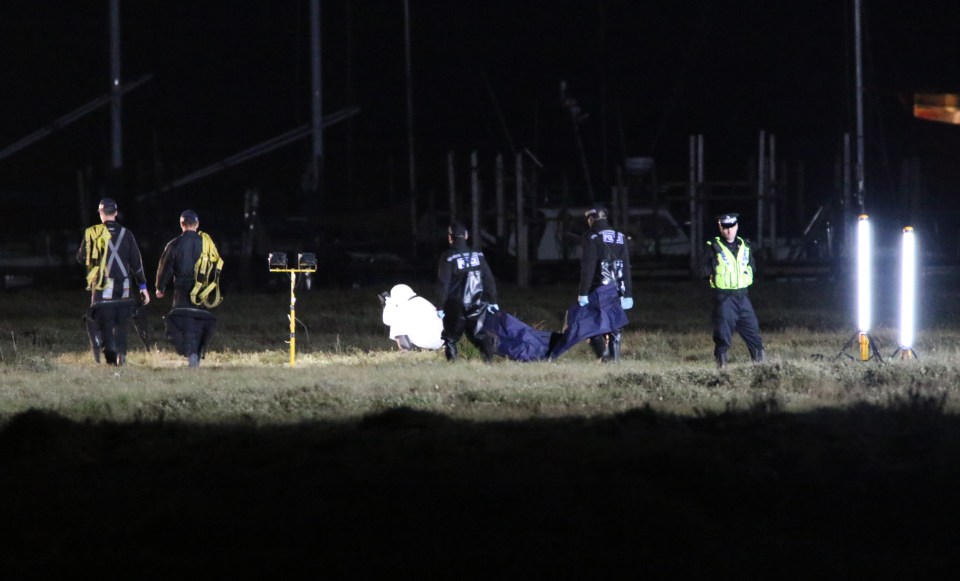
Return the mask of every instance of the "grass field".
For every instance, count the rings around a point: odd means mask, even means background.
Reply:
[[[1,555],[0,570],[17,577],[88,572],[113,577],[168,578],[174,575],[338,577],[482,577],[683,576],[788,578],[863,577],[928,578],[956,572],[960,481],[959,363],[960,321],[955,280],[930,280],[924,291],[916,360],[856,361],[838,355],[854,331],[848,289],[838,283],[761,282],[752,294],[767,345],[768,363],[752,366],[739,338],[728,370],[713,368],[706,291],[691,283],[639,284],[620,364],[599,365],[584,345],[555,362],[523,364],[502,360],[485,366],[473,350],[454,366],[434,352],[400,353],[386,337],[374,288],[302,291],[298,296],[298,366],[287,367],[287,293],[229,296],[218,311],[220,330],[201,369],[190,371],[162,340],[136,351],[124,370],[93,366],[80,325],[84,293],[19,293],[0,296],[0,517],[14,538]],[[547,329],[557,329],[572,290],[559,287],[548,292],[501,288],[501,307]],[[880,297],[875,335],[886,358],[895,348],[893,297]],[[151,311],[158,337],[163,302]]]

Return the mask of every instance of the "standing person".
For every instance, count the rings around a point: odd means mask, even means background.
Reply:
[[[207,310],[220,304],[219,275],[223,264],[215,245],[209,235],[199,231],[199,216],[192,210],[186,210],[179,216],[182,234],[169,242],[162,253],[157,270],[155,293],[158,299],[165,297],[167,285],[173,280],[174,291],[172,308],[165,318],[167,334],[174,344],[178,354],[187,358],[189,367],[198,367],[216,327],[216,317]]]
[[[627,321],[624,311],[633,307],[631,272],[627,239],[623,233],[612,228],[608,221],[608,212],[603,206],[597,206],[586,211],[585,216],[589,229],[581,236],[581,270],[578,303],[583,308],[592,302],[605,316],[610,330],[589,337],[590,345],[600,360],[606,362],[620,360],[621,330]]]
[[[438,271],[438,315],[443,321],[442,337],[445,356],[448,361],[455,361],[458,355],[457,343],[465,331],[469,340],[481,350],[485,361],[490,362],[496,351],[496,338],[486,319],[498,311],[496,285],[491,271],[481,251],[471,249],[466,245],[470,234],[462,223],[453,221],[448,228],[448,241],[450,248],[440,257]]]
[[[132,290],[133,283],[139,287],[139,297],[146,306],[150,301],[140,251],[134,235],[116,221],[118,210],[116,200],[105,198],[99,202],[98,211],[101,223],[87,228],[83,240],[77,253],[77,260],[87,268],[87,290],[91,290],[91,304],[86,317],[88,330],[95,360],[99,364],[101,350],[108,365],[125,366],[127,350],[127,333],[129,321],[135,310],[138,293]]]
[[[703,272],[714,292],[712,316],[715,360],[718,368],[725,368],[728,361],[727,352],[731,344],[733,332],[737,331],[747,344],[752,361],[758,363],[764,360],[764,349],[757,318],[748,295],[748,288],[753,282],[755,267],[754,259],[748,243],[738,235],[738,213],[728,213],[717,216],[720,235],[707,242],[708,250],[704,255]]]

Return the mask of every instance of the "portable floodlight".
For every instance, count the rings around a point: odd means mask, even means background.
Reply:
[[[869,334],[871,325],[872,307],[872,239],[870,225],[867,214],[863,214],[858,217],[857,232],[857,323],[858,331],[845,345],[838,356],[843,353],[856,342],[858,346],[860,360],[867,361],[873,356],[880,360],[881,356]]]
[[[858,220],[857,237],[857,322],[859,332],[864,335],[869,333],[871,324],[871,290],[872,286],[871,257],[871,233],[869,220],[867,215],[861,215]]]
[[[288,262],[286,253],[280,252],[271,252],[268,256],[268,264],[271,271],[279,269],[286,269]]]
[[[297,256],[298,263],[297,268],[288,268],[287,253],[271,252],[268,256],[268,263],[270,272],[281,272],[290,274],[290,304],[289,321],[290,325],[289,348],[289,367],[295,367],[296,345],[296,323],[295,308],[296,300],[295,295],[296,277],[297,273],[309,273],[316,272],[317,268],[316,254],[310,253],[302,253]]]
[[[901,285],[900,312],[901,316],[899,338],[899,348],[894,352],[894,356],[898,356],[902,359],[911,359],[916,357],[913,347],[915,328],[916,280],[917,271],[916,256],[916,241],[913,228],[908,226],[903,229],[901,253]]]

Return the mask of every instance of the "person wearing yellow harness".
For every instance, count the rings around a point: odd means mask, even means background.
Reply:
[[[198,367],[216,328],[217,319],[208,309],[215,307],[222,301],[219,285],[219,276],[223,266],[223,261],[209,235],[199,231],[199,217],[194,210],[185,210],[180,216],[181,235],[170,241],[164,249],[159,262],[156,278],[155,294],[158,299],[164,298],[167,286],[172,280],[174,289],[172,309],[164,318],[168,337],[172,340],[178,354],[187,358],[189,367]]]
[[[738,235],[738,213],[728,213],[717,216],[720,235],[708,241],[703,263],[703,274],[714,291],[712,318],[713,325],[714,355],[718,368],[725,368],[728,362],[727,352],[730,347],[734,330],[746,341],[752,362],[759,363],[764,360],[764,348],[759,328],[759,323],[748,295],[748,287],[754,282],[755,262],[749,244]]]
[[[140,251],[133,233],[117,222],[118,207],[116,201],[110,198],[105,198],[99,202],[98,211],[101,223],[87,228],[82,242],[77,252],[77,260],[86,267],[87,290],[91,291],[91,303],[85,318],[95,361],[99,364],[101,351],[107,364],[121,366],[126,364],[128,326],[139,296],[133,285],[138,285],[140,298],[145,306],[150,302]]]

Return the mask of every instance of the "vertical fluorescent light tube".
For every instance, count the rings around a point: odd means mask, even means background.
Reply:
[[[869,333],[871,322],[871,290],[872,286],[871,275],[871,233],[867,214],[861,214],[858,221],[857,260],[857,286],[858,316],[858,328],[860,333],[865,334]]]
[[[913,346],[915,326],[915,304],[916,282],[916,243],[913,228],[908,226],[903,229],[901,265],[901,319],[899,344],[902,350],[910,350]]]

